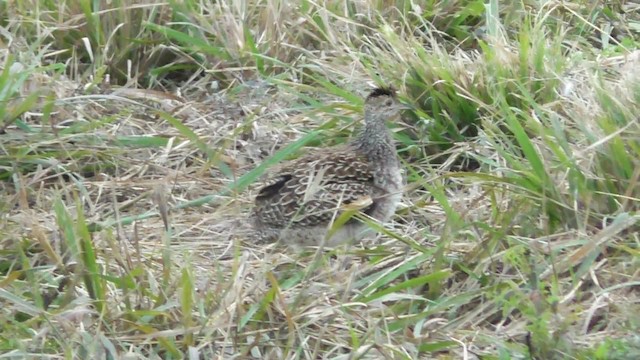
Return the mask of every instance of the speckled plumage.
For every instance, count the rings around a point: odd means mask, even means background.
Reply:
[[[400,165],[390,132],[384,122],[395,119],[403,107],[397,100],[393,89],[379,88],[371,92],[365,102],[365,125],[359,135],[348,144],[326,149],[318,149],[292,161],[282,164],[271,171],[258,192],[252,214],[252,223],[262,241],[279,241],[291,245],[319,245],[324,239],[333,222],[345,207],[355,204],[365,204],[359,210],[381,222],[385,222],[393,215],[402,195],[402,178]],[[327,245],[334,246],[344,242],[361,238],[367,226],[352,218],[326,241]]]

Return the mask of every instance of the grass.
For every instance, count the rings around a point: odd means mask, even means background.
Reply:
[[[288,2],[276,0],[237,0],[213,3],[187,2],[0,2],[0,352],[0,358],[194,358],[593,359],[636,359],[640,354],[639,309],[640,99],[640,6],[630,2],[544,2],[452,1]],[[380,233],[376,239],[350,248],[296,253],[250,242],[245,220],[259,176],[279,161],[298,156],[305,146],[331,146],[345,141],[358,123],[364,93],[373,84],[393,84],[413,107],[393,129],[409,183],[403,204],[390,224],[375,224],[354,213]]]

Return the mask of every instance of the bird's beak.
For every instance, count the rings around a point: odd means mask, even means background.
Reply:
[[[414,107],[410,105],[406,104],[400,103],[398,107],[400,111],[401,110],[412,110]]]

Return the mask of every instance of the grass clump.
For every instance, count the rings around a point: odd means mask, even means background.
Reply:
[[[638,8],[626,2],[573,3],[472,1],[435,2],[379,1],[371,2],[240,0],[214,3],[34,2],[0,3],[0,300],[0,349],[9,357],[43,356],[93,358],[433,358],[632,359],[638,356],[638,263],[639,145],[640,45]],[[368,224],[381,233],[376,242],[318,253],[289,254],[271,246],[250,243],[243,219],[250,206],[253,185],[268,166],[298,155],[303,146],[327,146],[345,141],[357,121],[369,83],[394,84],[413,107],[393,129],[409,180],[403,205],[390,225]]]

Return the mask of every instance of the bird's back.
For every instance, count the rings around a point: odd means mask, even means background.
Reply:
[[[326,224],[335,216],[335,212],[342,206],[355,202],[364,197],[370,197],[374,191],[374,184],[373,173],[364,155],[354,151],[348,145],[327,151],[315,151],[283,165],[271,173],[262,185],[256,197],[253,215],[259,226],[275,228],[292,227],[306,227]]]

